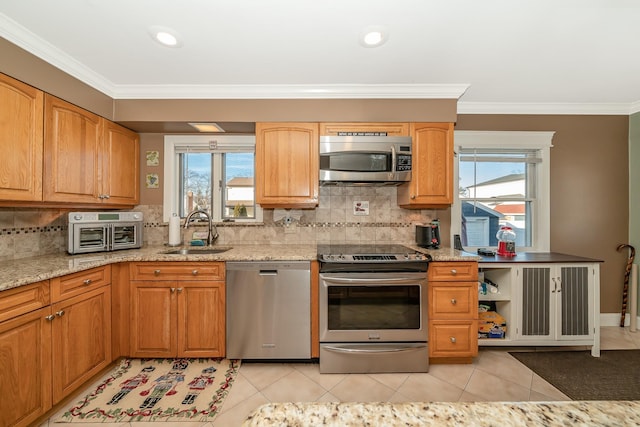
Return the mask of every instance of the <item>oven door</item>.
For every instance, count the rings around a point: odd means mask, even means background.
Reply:
[[[138,222],[120,222],[111,224],[111,250],[128,249],[138,248],[141,247],[142,239],[142,224]]]
[[[71,229],[69,245],[69,253],[75,254],[108,251],[110,240],[110,231],[109,224],[101,223],[78,223],[76,224],[70,224]]]
[[[426,273],[372,273],[321,273],[320,278],[320,343],[386,342],[426,342],[428,337],[427,320],[427,284]]]

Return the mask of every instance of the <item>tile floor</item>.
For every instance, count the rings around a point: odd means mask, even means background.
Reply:
[[[320,374],[318,364],[243,363],[221,411],[213,423],[177,423],[179,427],[238,427],[251,411],[264,403],[290,401],[387,401],[391,402],[412,401],[536,401],[569,400],[566,396],[508,354],[509,349],[497,347],[481,347],[477,358],[470,365],[431,365],[429,373],[415,374]],[[633,333],[628,328],[602,327],[601,332],[601,349],[627,349],[640,348],[640,331]],[[140,427],[154,427],[159,423],[133,423],[99,424],[74,423],[69,426]],[[52,427],[65,425],[53,422],[55,415],[39,427]],[[555,347],[560,350],[567,348]],[[539,348],[548,350],[553,348]]]

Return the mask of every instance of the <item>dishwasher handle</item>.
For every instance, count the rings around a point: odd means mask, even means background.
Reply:
[[[278,270],[274,269],[266,269],[262,270],[263,269],[259,270],[259,275],[264,276],[277,276],[278,274]]]

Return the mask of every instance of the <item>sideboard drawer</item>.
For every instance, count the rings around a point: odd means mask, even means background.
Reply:
[[[203,280],[225,280],[225,271],[224,262],[144,262],[142,263],[132,263],[130,267],[130,276],[131,280],[153,280],[157,281],[166,280],[188,280],[192,281]]]
[[[61,301],[70,297],[76,296],[88,291],[107,285],[111,283],[111,266],[107,265],[51,279],[51,296],[52,302],[56,302]]]
[[[441,323],[438,321],[431,321],[430,327],[429,346],[429,352],[431,357],[472,357],[477,356],[478,349],[477,338],[478,332],[477,321],[448,321]]]
[[[477,262],[433,262],[429,264],[428,277],[429,281],[477,281],[478,277],[478,266]]]
[[[477,286],[472,286],[465,284],[453,284],[451,285],[433,285],[429,286],[430,297],[429,312],[430,319],[457,319],[466,320],[476,318],[478,308],[473,293],[477,293]]]
[[[49,298],[50,296],[49,281],[47,280],[7,290],[0,292],[0,322],[10,319],[46,306],[50,303]]]

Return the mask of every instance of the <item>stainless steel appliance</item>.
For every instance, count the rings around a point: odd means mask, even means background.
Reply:
[[[71,254],[76,254],[140,248],[142,244],[143,214],[139,212],[70,212],[68,216],[68,232],[67,251]]]
[[[310,262],[226,262],[226,357],[232,359],[309,359],[311,355],[310,294]]]
[[[431,257],[399,245],[380,245],[372,246],[350,245],[320,245],[317,250],[320,263],[319,315],[320,359],[320,373],[428,372],[427,271]]]
[[[397,185],[410,181],[412,165],[412,150],[411,137],[369,136],[320,136],[320,183],[324,185],[331,184],[364,184]]]

